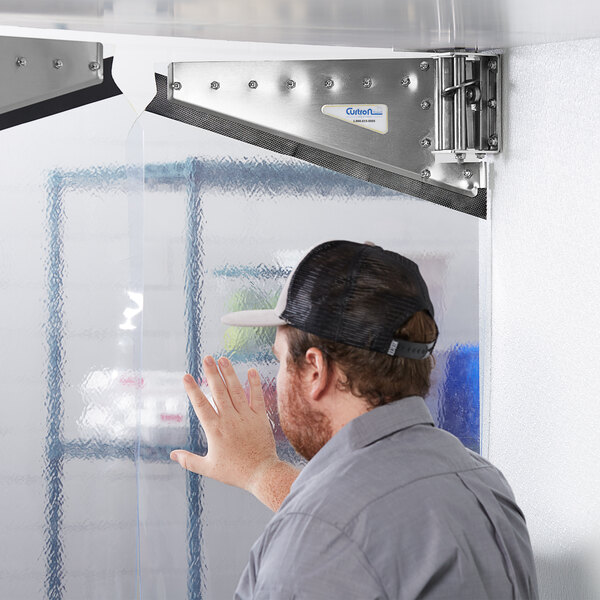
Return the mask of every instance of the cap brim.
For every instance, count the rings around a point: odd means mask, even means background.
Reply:
[[[258,326],[256,327],[278,326],[285,325],[287,322],[280,318],[272,308],[265,310],[257,310],[233,312],[225,315],[221,318],[221,322],[227,325],[245,327]]]

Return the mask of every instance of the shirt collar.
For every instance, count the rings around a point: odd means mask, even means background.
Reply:
[[[312,474],[315,474],[329,464],[332,457],[341,453],[347,453],[367,446],[391,434],[418,424],[435,425],[423,397],[411,396],[375,408],[353,419],[338,431],[319,451],[307,464],[296,481],[299,482]]]

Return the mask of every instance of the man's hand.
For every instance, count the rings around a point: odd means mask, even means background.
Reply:
[[[223,357],[219,361],[220,373],[213,358],[209,356],[203,360],[204,370],[217,410],[216,412],[191,375],[186,375],[183,380],[185,389],[207,437],[208,453],[203,457],[184,450],[176,450],[171,453],[171,459],[178,462],[182,467],[194,472],[249,491],[273,510],[277,510],[300,471],[278,459],[274,437],[267,414],[259,374],[255,369],[249,369],[250,403],[246,398],[243,388],[229,360]]]

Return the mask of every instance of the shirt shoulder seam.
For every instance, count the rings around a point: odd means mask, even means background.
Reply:
[[[421,481],[447,475],[458,475],[478,470],[494,468],[492,465],[482,465],[476,467],[459,470],[446,471],[425,476],[410,480],[409,482],[403,483],[397,486],[367,503],[357,511],[355,515],[350,518],[348,522],[350,523],[356,519],[360,514],[373,504],[377,502],[400,489]]]
[[[384,594],[386,600],[390,600],[377,571],[371,563],[362,549],[356,541],[345,531],[329,521],[323,518],[313,514],[301,511],[291,511],[281,514],[277,520],[272,523],[273,525],[278,521],[282,520],[286,517],[291,516],[301,516],[321,522],[329,526],[345,536],[357,550],[363,558],[368,567],[371,572],[370,574],[377,583]]]

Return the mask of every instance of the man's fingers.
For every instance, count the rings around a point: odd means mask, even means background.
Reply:
[[[230,361],[225,357],[221,357],[218,361],[219,366],[233,404],[236,409],[241,412],[248,407],[248,402],[241,384]]]
[[[175,450],[170,453],[171,460],[177,462],[185,469],[201,475],[208,475],[207,470],[207,463],[205,458],[190,452],[183,450]]]
[[[186,374],[183,379],[184,387],[201,424],[206,425],[217,417],[217,414],[204,394],[192,376],[188,374]]]
[[[215,362],[212,356],[206,356],[203,362],[204,372],[214,400],[220,414],[232,409],[233,405],[228,391]]]
[[[248,378],[250,390],[250,405],[253,411],[257,413],[265,412],[266,410],[263,391],[259,373],[254,369],[250,369],[248,372]]]

